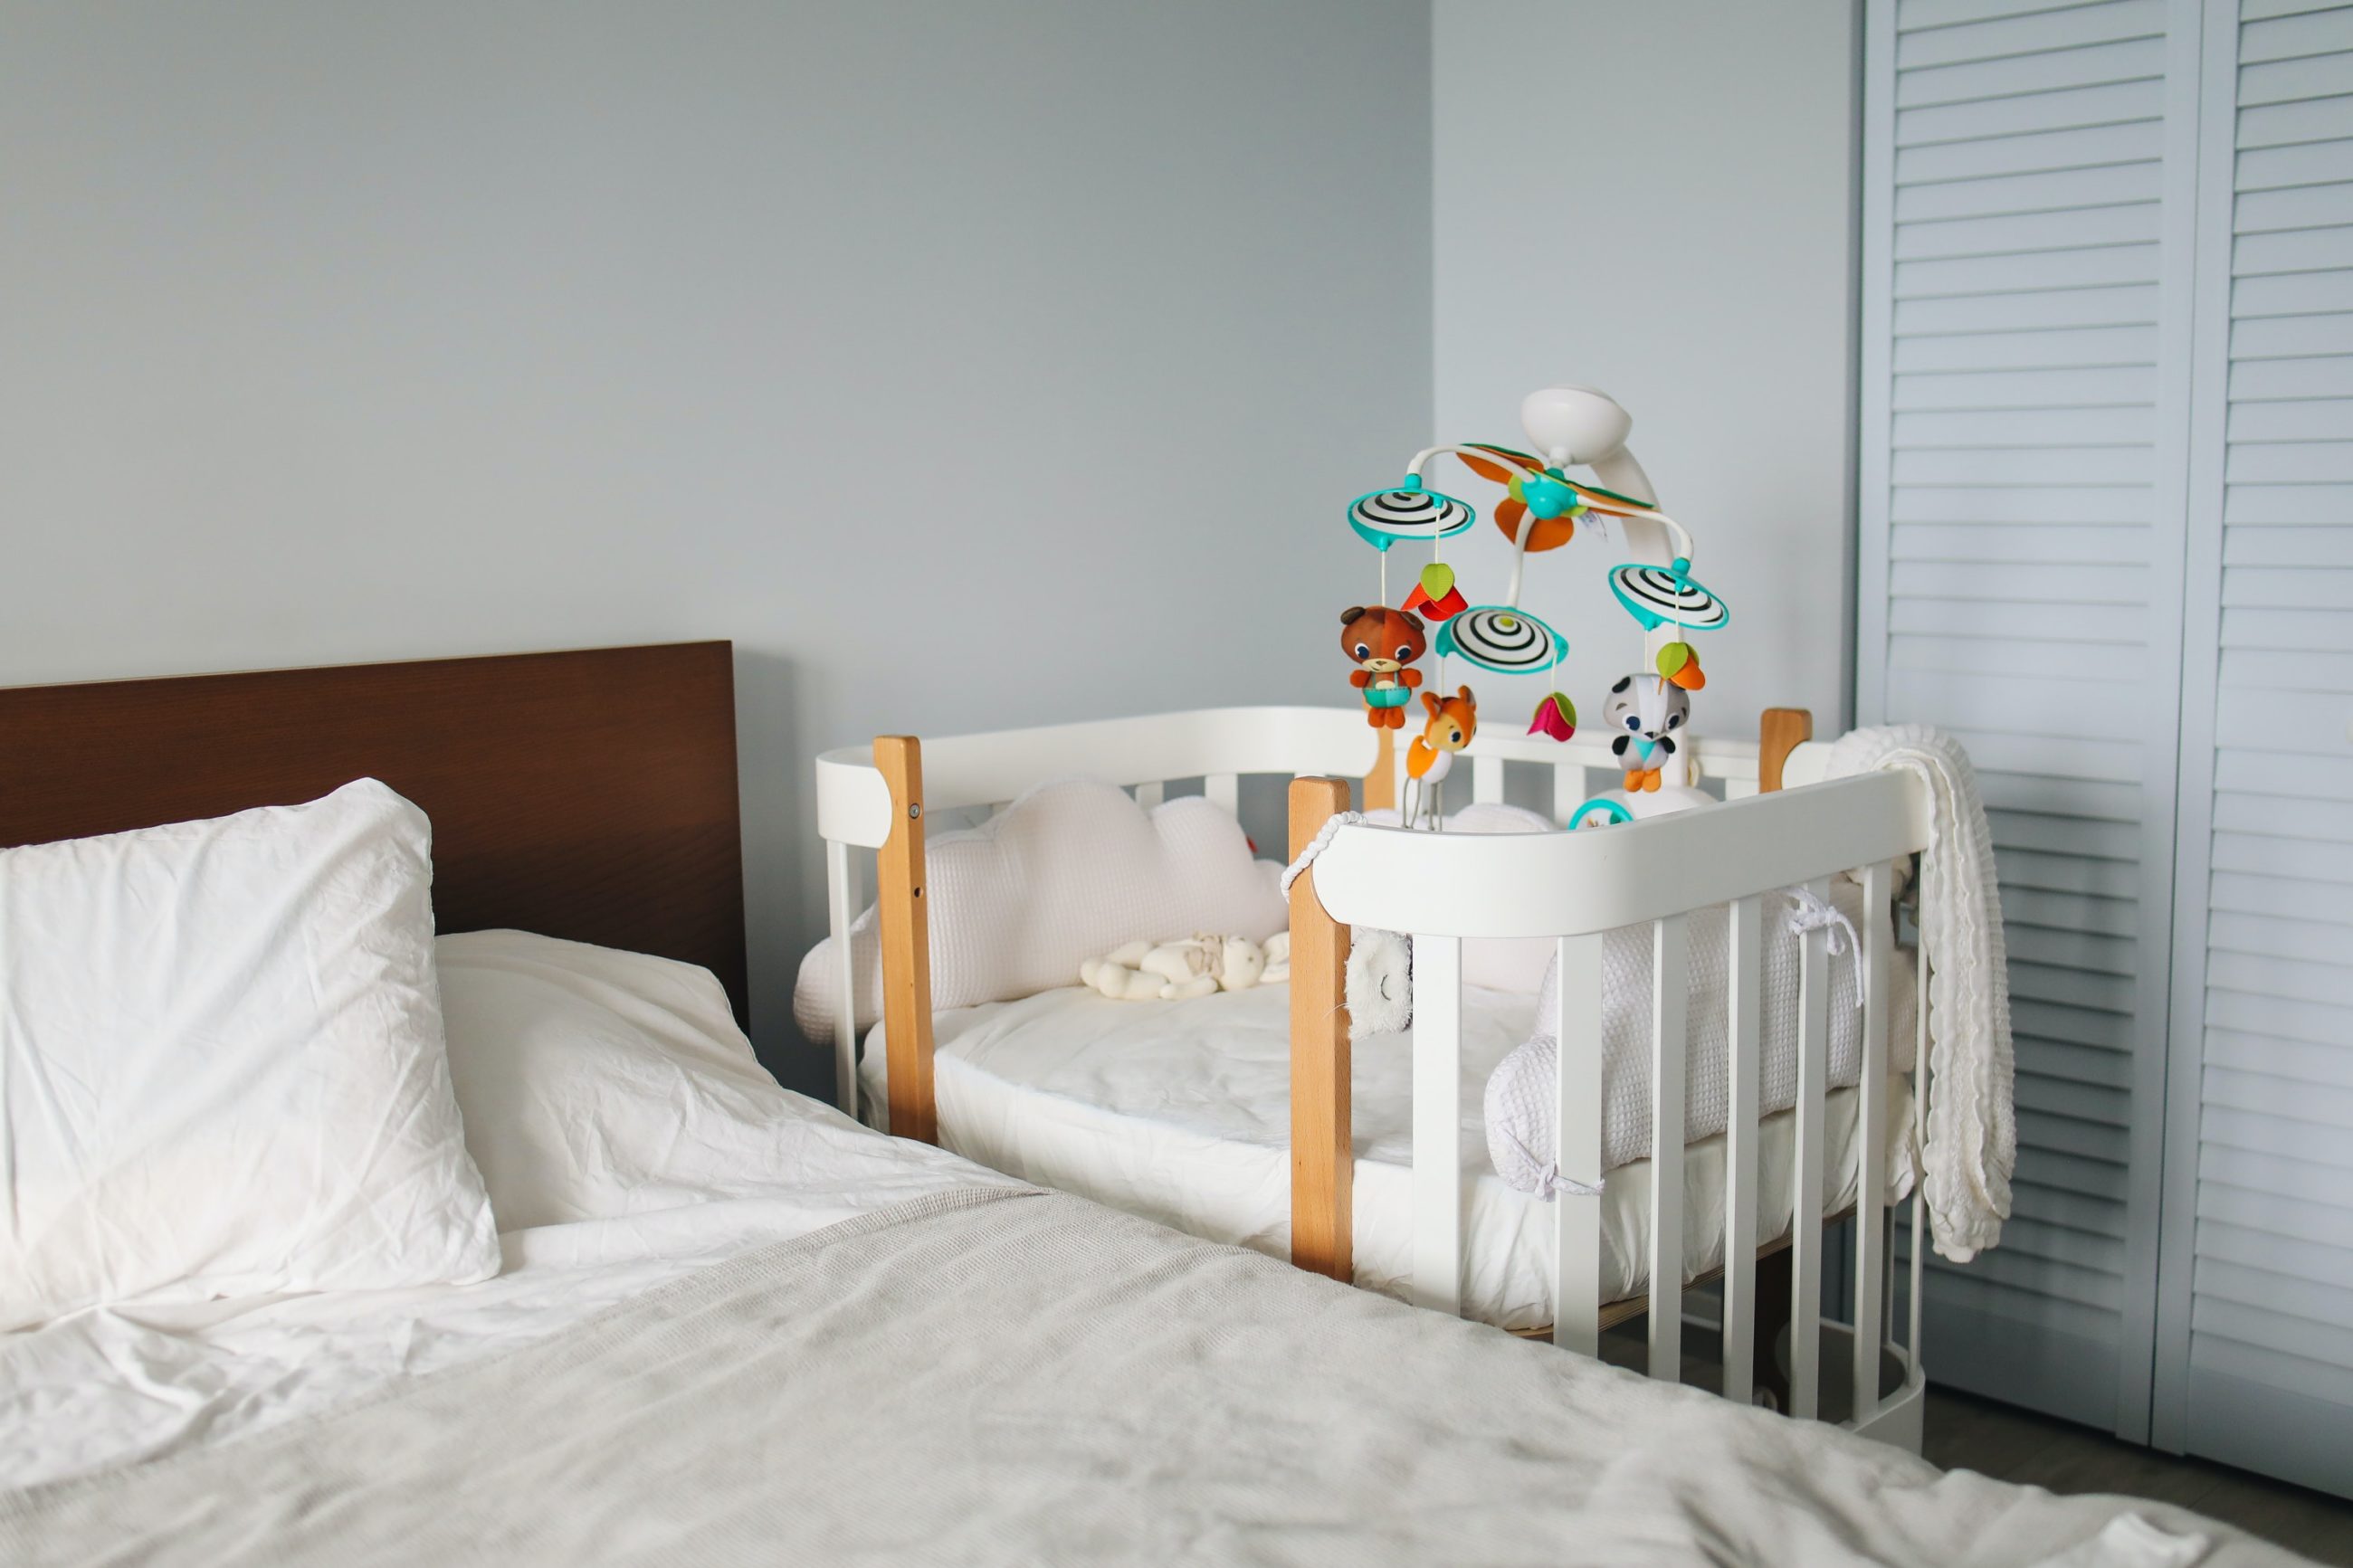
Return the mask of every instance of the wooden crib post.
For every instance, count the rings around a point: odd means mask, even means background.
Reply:
[[[1759,721],[1758,788],[1760,793],[1777,792],[1783,787],[1783,770],[1788,757],[1797,746],[1812,739],[1812,720],[1809,709],[1771,708],[1764,710]]]
[[[1383,727],[1377,732],[1377,750],[1373,767],[1363,778],[1363,809],[1367,812],[1396,808],[1395,747],[1397,731]]]
[[[934,1042],[927,915],[923,896],[925,864],[921,742],[913,736],[880,736],[873,742],[874,763],[889,787],[892,806],[890,836],[878,851],[878,914],[881,943],[882,1009],[887,1039],[889,1131],[894,1135],[928,1143],[937,1143],[934,1073]]]
[[[1325,911],[1315,893],[1312,868],[1294,880],[1290,890],[1291,982],[1292,1258],[1296,1266],[1346,1282],[1353,1281],[1353,1167],[1350,1040],[1344,987],[1351,931]],[[1348,808],[1348,784],[1336,778],[1294,778],[1289,788],[1289,854],[1296,859],[1334,815]]]

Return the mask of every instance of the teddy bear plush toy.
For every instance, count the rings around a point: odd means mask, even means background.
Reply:
[[[1343,650],[1357,667],[1349,678],[1366,703],[1368,725],[1378,728],[1402,729],[1405,717],[1404,709],[1424,677],[1410,666],[1426,651],[1427,641],[1421,619],[1410,612],[1377,606],[1351,606],[1341,614]]]
[[[1242,937],[1202,934],[1165,942],[1140,941],[1126,944],[1103,958],[1085,961],[1081,966],[1080,982],[1113,1000],[1178,1000],[1208,995],[1220,990],[1236,991],[1288,979],[1288,931],[1276,933],[1263,945]]]

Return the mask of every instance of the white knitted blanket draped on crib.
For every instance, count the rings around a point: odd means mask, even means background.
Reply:
[[[1827,765],[1831,778],[1884,770],[1907,772],[1923,780],[1932,799],[1932,835],[1923,859],[1920,900],[1923,937],[1930,967],[1928,1034],[1930,1082],[1922,1177],[1937,1253],[1963,1263],[1998,1242],[2010,1206],[2010,1181],[2016,1161],[2012,1045],[2003,931],[1989,829],[1972,765],[1957,740],[1929,726],[1900,725],[1852,731],[1834,743]]]

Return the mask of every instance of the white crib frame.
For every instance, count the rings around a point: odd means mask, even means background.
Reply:
[[[1782,1302],[1758,1300],[1757,1262],[1787,1247],[1790,1258],[1788,1413],[1818,1415],[1824,1328],[1820,1292],[1823,1213],[1828,932],[1801,937],[1795,1208],[1788,1242],[1757,1243],[1760,946],[1768,893],[1859,870],[1868,910],[1888,909],[1895,862],[1927,847],[1928,801],[1915,779],[1889,773],[1820,782],[1828,746],[1810,742],[1810,719],[1799,710],[1768,710],[1757,742],[1693,737],[1683,764],[1724,782],[1726,806],[1577,833],[1473,837],[1344,824],[1293,891],[1293,1260],[1302,1268],[1352,1279],[1349,1048],[1343,983],[1349,927],[1358,923],[1412,934],[1416,948],[1413,1049],[1414,1300],[1459,1313],[1464,1188],[1460,1154],[1461,941],[1550,936],[1558,942],[1561,1174],[1596,1187],[1601,1176],[1600,1016],[1577,1000],[1599,994],[1605,933],[1641,921],[1653,926],[1651,1295],[1602,1302],[1599,1197],[1557,1198],[1556,1344],[1597,1354],[1603,1328],[1647,1312],[1650,1375],[1681,1380],[1686,919],[1691,910],[1729,904],[1731,955],[1723,1393],[1746,1403]],[[849,930],[860,905],[853,847],[877,851],[892,1131],[935,1142],[928,925],[922,894],[925,813],[1003,805],[1039,781],[1079,773],[1110,781],[1156,805],[1167,781],[1200,777],[1208,796],[1232,808],[1244,775],[1287,776],[1293,855],[1349,803],[1348,776],[1362,773],[1366,808],[1396,801],[1403,752],[1355,708],[1230,708],[934,739],[878,737],[871,749],[827,752],[817,763],[818,830],[827,846],[829,927],[840,969],[835,1044],[839,1103],[855,1115],[857,1074]],[[1895,1342],[1886,1182],[1890,922],[1864,921],[1865,1018],[1857,1149],[1856,1260],[1852,1319],[1826,1331],[1848,1342],[1857,1405],[1845,1426],[1917,1452],[1926,1379],[1919,1355],[1923,1209],[1913,1196],[1908,1338]],[[1502,801],[1508,761],[1552,768],[1555,821],[1617,779],[1618,763],[1600,742],[1554,742],[1482,732],[1468,752],[1472,801]],[[1914,1111],[1926,1116],[1927,966],[1923,953]],[[1901,1387],[1879,1397],[1883,1351],[1903,1366]]]

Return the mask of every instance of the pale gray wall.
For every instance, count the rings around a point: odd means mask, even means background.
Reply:
[[[939,731],[1235,700],[1344,699],[1332,612],[1361,592],[1336,507],[1423,439],[1430,422],[1430,18],[1422,0],[1209,3],[330,5],[0,4],[0,683],[713,637],[737,641],[756,1035],[787,1083],[827,1083],[787,1023],[792,967],[823,923],[805,778],[812,752],[886,729]]]
[[[1523,395],[1552,381],[1583,382],[1612,393],[1635,417],[1632,447],[1659,487],[1663,506],[1695,530],[1695,574],[1734,605],[1732,626],[1698,642],[1711,683],[1694,701],[1699,727],[1754,734],[1757,710],[1770,704],[1813,707],[1819,733],[1836,733],[1848,705],[1852,542],[1854,183],[1859,17],[1856,0],[1434,0],[1435,414],[1446,438],[1514,441]],[[1582,703],[1640,660],[1639,636],[1603,583],[1617,546],[1578,542],[1530,563],[1526,605],[1558,616],[1573,645],[1565,689]],[[1500,584],[1508,545],[1484,522],[1457,564]]]

